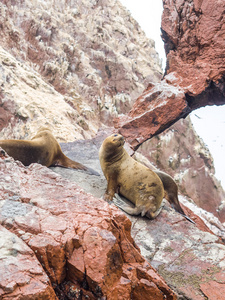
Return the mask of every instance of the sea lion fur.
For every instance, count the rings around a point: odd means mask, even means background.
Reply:
[[[189,221],[195,224],[195,222],[188,217],[185,213],[180,204],[178,197],[178,187],[176,183],[172,177],[168,174],[164,172],[159,170],[153,165],[144,157],[139,153],[135,153],[133,157],[134,157],[135,160],[139,161],[143,161],[143,163],[158,175],[161,180],[163,184],[164,190],[165,192],[164,197],[170,204],[175,210],[175,211],[179,213],[183,216]]]
[[[119,193],[133,203],[136,206],[133,208],[125,204],[125,203],[119,207],[129,214],[134,215],[140,214],[153,220],[161,211],[161,204],[163,199],[164,193],[163,185],[159,177],[154,172],[131,157],[129,155],[123,147],[125,142],[123,136],[117,134],[113,134],[104,140],[100,148],[99,153],[100,164],[107,181],[107,188],[103,198],[107,201],[112,201],[115,193]]]
[[[11,139],[7,140],[0,140],[0,147],[6,151],[8,155],[12,157],[16,160],[21,161],[26,167],[33,163],[38,163],[47,167],[54,166],[83,170],[89,172],[87,173],[98,175],[98,173],[91,169],[77,162],[70,159],[63,153],[59,144],[55,138],[52,134],[50,129],[43,127],[37,133],[31,140],[15,140]]]

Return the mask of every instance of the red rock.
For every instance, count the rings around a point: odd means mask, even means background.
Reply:
[[[205,296],[209,298],[207,299],[214,300],[219,300],[223,299],[223,298],[225,294],[225,285],[214,281],[209,281],[211,282],[202,283],[200,286],[201,289]]]
[[[118,129],[119,133],[123,135],[134,150],[136,150],[143,142],[166,129],[170,125],[177,121],[177,119],[188,114],[189,113],[189,109],[185,99],[185,95],[183,90],[168,84],[165,80],[158,84],[150,84],[141,96],[137,99],[130,112],[126,115],[114,120],[114,126]]]
[[[173,72],[182,78],[178,86],[183,87],[188,95],[189,105],[192,109],[209,104],[224,104],[224,83],[225,65],[223,49],[224,47],[224,35],[225,29],[222,23],[225,6],[223,1],[216,0],[212,1],[208,0],[200,1],[177,1],[163,0],[164,9],[162,19],[162,34],[167,55],[167,74]]]
[[[33,251],[20,239],[14,234],[5,229],[0,224],[0,245],[1,243],[0,252],[0,299],[31,299],[50,300],[57,299],[49,279],[41,265],[35,256]]]
[[[133,107],[127,116],[121,116],[114,121],[115,125],[119,132],[125,136],[133,149],[137,149],[142,143],[153,136],[158,134],[181,118],[185,117],[193,110],[200,107],[208,105],[220,105],[225,104],[225,87],[224,80],[225,74],[224,41],[225,28],[223,25],[223,17],[225,6],[225,2],[219,0],[189,1],[181,0],[179,1],[163,0],[164,9],[162,19],[162,36],[165,43],[165,47],[167,55],[167,63],[166,74],[161,83],[155,85],[151,84],[136,101]],[[166,94],[166,90],[171,94]]]
[[[142,268],[144,273],[152,269],[141,255],[130,234],[131,222],[114,206],[110,205],[103,200],[86,193],[75,184],[64,179],[50,170],[38,164],[34,164],[27,168],[9,158],[2,155],[0,162],[0,180],[2,184],[0,188],[0,194],[1,198],[0,205],[1,212],[0,217],[0,223],[11,232],[9,234],[17,234],[16,239],[25,245],[29,253],[35,253],[35,263],[43,266],[38,274],[34,274],[30,283],[31,289],[28,284],[29,278],[21,275],[19,270],[14,273],[9,272],[7,276],[8,284],[4,276],[1,281],[5,284],[0,286],[3,291],[3,297],[14,295],[17,285],[22,285],[20,292],[25,294],[32,293],[40,295],[38,299],[55,299],[55,295],[50,283],[50,280],[59,296],[66,292],[70,295],[90,295],[93,299],[99,297],[107,297],[107,299],[122,299],[122,295],[127,295],[128,300],[133,293],[140,299],[142,293],[147,294],[149,290],[155,293],[160,293],[160,288],[141,276],[137,277],[137,268]],[[162,291],[162,295],[175,295],[167,285],[167,290]],[[125,276],[124,270],[128,265],[128,261],[132,271],[127,271],[129,275]],[[32,265],[29,256],[22,268]],[[80,287],[73,289],[67,280]],[[161,287],[167,284],[161,277]],[[36,289],[32,286],[34,281]],[[39,279],[46,278],[43,282]],[[137,284],[137,289],[133,284]]]

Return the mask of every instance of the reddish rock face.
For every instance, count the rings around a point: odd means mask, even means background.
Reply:
[[[224,18],[225,2],[218,0],[211,1],[209,0],[197,0],[187,1],[183,0],[179,1],[163,0],[164,9],[162,19],[162,34],[165,44],[165,48],[167,56],[167,62],[166,75],[172,72],[181,77],[179,86],[184,88],[186,93],[189,106],[193,109],[203,106],[215,104],[219,105],[225,103],[224,81],[225,77],[224,37],[225,35]]]
[[[20,295],[27,295],[27,300],[31,294],[34,299],[56,299],[56,295],[52,287],[54,287],[59,299],[64,299],[62,293],[75,296],[77,292],[92,299],[96,299],[105,296],[109,299],[124,299],[124,294],[129,300],[134,293],[134,299],[141,299],[141,294],[146,295],[150,292],[163,298],[172,299],[178,299],[163,280],[141,255],[139,249],[134,242],[130,234],[131,226],[130,220],[114,206],[111,206],[103,200],[86,193],[75,184],[64,179],[50,170],[36,163],[26,169],[20,162],[16,163],[1,152],[0,163],[0,225],[0,245],[4,241],[5,248],[0,247],[0,257],[4,257],[4,260],[0,260],[0,296],[4,299],[22,299]],[[12,271],[8,268],[12,265],[16,265]],[[142,273],[138,275],[136,269],[141,269]],[[153,276],[148,276],[149,271]],[[78,286],[78,291],[73,287]],[[69,279],[70,283],[66,284]]]
[[[166,75],[159,85],[147,89],[136,101],[134,107],[128,114],[128,117],[121,117],[115,121],[115,125],[119,130],[129,141],[134,150],[144,141],[159,133],[166,128],[179,119],[184,117],[193,110],[200,107],[213,104],[220,105],[225,104],[225,72],[224,39],[225,35],[224,18],[225,2],[218,0],[211,1],[207,0],[198,1],[194,0],[188,1],[182,0],[177,1],[163,0],[164,8],[162,19],[162,36],[165,43],[167,58]],[[170,90],[176,88],[180,91],[179,95],[175,94],[171,100],[167,93],[163,94],[162,91],[165,86],[165,82],[170,85]],[[145,112],[143,114],[143,108],[145,108]]]

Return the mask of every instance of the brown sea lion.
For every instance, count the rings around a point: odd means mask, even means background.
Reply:
[[[112,201],[115,193],[119,193],[133,203],[136,206],[133,208],[125,204],[119,205],[119,207],[129,214],[134,215],[142,214],[140,215],[145,216],[151,219],[155,218],[161,212],[161,204],[163,199],[164,193],[163,185],[159,177],[154,172],[131,157],[129,155],[123,147],[125,142],[123,136],[117,134],[113,134],[105,139],[102,144],[99,151],[99,157],[102,170],[107,180],[107,188],[103,198],[107,201]]]
[[[27,166],[33,163],[38,163],[47,167],[54,166],[76,169],[85,170],[90,174],[99,175],[98,173],[91,169],[77,162],[70,159],[65,155],[63,153],[59,144],[52,134],[48,128],[41,128],[34,137],[30,140],[0,140],[0,147],[6,151],[8,155],[12,157],[16,160],[20,161],[26,166]]]

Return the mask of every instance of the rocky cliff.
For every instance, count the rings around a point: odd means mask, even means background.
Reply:
[[[201,51],[194,51],[196,58],[191,55],[192,43],[189,47],[183,42],[192,36],[204,33],[189,26],[194,14],[196,24],[201,28],[215,17],[218,26],[210,27],[219,36],[223,34],[223,27],[218,25],[223,19],[223,3],[214,0],[208,10],[206,1],[180,1],[164,1],[164,12],[162,25],[168,60],[166,75],[161,82],[162,73],[153,41],[147,39],[137,23],[118,1],[35,1],[11,1],[0,0],[0,36],[1,40],[0,57],[0,138],[29,138],[35,134],[40,125],[48,125],[60,142],[78,142],[62,144],[63,151],[71,157],[98,170],[101,176],[90,176],[82,172],[56,168],[52,171],[37,164],[26,168],[1,153],[0,168],[0,241],[1,247],[0,296],[4,299],[83,299],[131,299],[201,299],[219,297],[224,291],[224,228],[218,219],[195,206],[194,202],[211,211],[223,220],[223,209],[218,215],[217,208],[223,206],[224,193],[213,175],[214,171],[211,156],[196,136],[188,120],[181,121],[158,136],[145,143],[147,139],[163,131],[181,117],[185,116],[193,109],[207,103],[223,103],[224,90],[223,85],[223,56],[219,51],[221,38],[217,44],[211,35],[214,49],[218,55],[217,60],[207,57],[210,46],[203,42]],[[185,212],[196,221],[196,226],[190,224],[174,212],[167,203],[159,217],[153,221],[131,217],[133,224],[113,205],[109,205],[101,199],[106,183],[101,173],[97,156],[99,146],[106,134],[112,132],[113,118],[120,116],[113,123],[124,135],[131,148],[136,149],[136,158],[147,164],[142,154],[157,166],[173,176],[179,185],[179,190],[186,198],[180,196]],[[180,27],[186,20],[189,25],[181,32]],[[198,76],[193,80],[196,70]],[[153,269],[149,262],[158,270]]]
[[[224,81],[225,76],[224,39],[224,32],[223,23],[225,4],[223,1],[209,1],[205,0],[201,1],[174,1],[163,1],[164,9],[162,19],[162,34],[167,55],[167,66],[164,78],[161,82],[155,84],[151,83],[135,102],[132,108],[127,114],[116,119],[114,124],[130,144],[133,149],[137,149],[142,143],[154,136],[162,132],[180,119],[185,117],[193,110],[202,106],[215,104],[220,105],[225,104]],[[205,208],[211,206],[212,211],[224,222],[225,218],[225,211],[224,192],[222,191],[219,183],[214,181],[205,185],[200,184],[201,188],[197,193],[202,199],[194,200]],[[195,188],[189,187],[187,189],[188,182],[196,182],[196,177],[194,173],[206,173],[202,176],[210,177],[213,169],[206,166],[205,171],[198,172],[201,162],[201,157],[196,166],[195,172],[191,175],[182,188],[182,189],[190,192],[189,196],[195,194]],[[207,204],[211,190],[217,194],[216,200],[213,195],[212,206]],[[166,162],[162,162],[164,169],[168,169],[167,167],[168,157]],[[189,159],[190,151],[187,151],[185,159]],[[210,185],[209,194],[207,191]],[[170,139],[171,134],[167,137]],[[199,153],[199,157],[203,155]],[[172,156],[177,154],[173,153]]]
[[[117,0],[106,1],[102,0],[98,1],[6,1],[0,1],[0,30],[1,46],[5,49],[1,51],[1,92],[2,112],[6,114],[1,124],[2,136],[21,138],[28,133],[35,131],[41,122],[51,125],[55,133],[62,141],[74,140],[74,137],[80,138],[93,136],[102,123],[112,124],[112,119],[120,113],[128,111],[131,107],[132,103],[143,90],[149,81],[156,82],[161,78],[162,74],[157,53],[154,48],[154,42],[148,39],[137,23]]]

